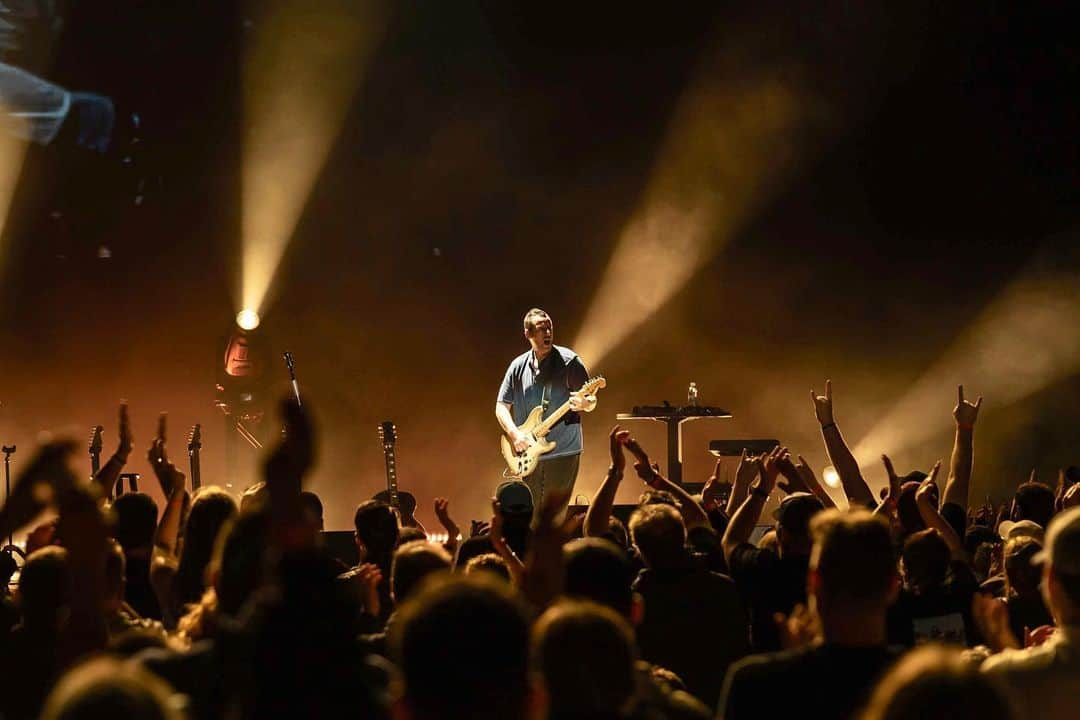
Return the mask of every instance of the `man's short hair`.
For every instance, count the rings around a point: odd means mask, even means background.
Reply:
[[[901,552],[901,558],[906,584],[913,588],[927,589],[941,584],[946,580],[950,558],[950,551],[940,534],[935,529],[927,529],[912,534],[906,539]]]
[[[359,504],[354,516],[354,524],[357,536],[368,549],[369,553],[375,556],[390,556],[397,543],[399,528],[397,518],[390,506],[385,503],[374,500],[367,500]]]
[[[819,513],[811,520],[810,529],[813,540],[811,564],[821,581],[821,591],[824,595],[857,605],[872,606],[887,604],[896,577],[896,572],[890,530],[885,520],[865,510],[842,511],[831,509]]]
[[[637,656],[633,632],[627,620],[611,609],[591,602],[561,602],[548,610],[539,618],[533,633],[532,648],[533,666],[542,674],[550,700],[551,717],[619,717],[635,691],[635,664]]]
[[[453,559],[443,547],[424,540],[415,540],[400,546],[394,553],[391,569],[391,589],[396,603],[400,603],[407,598],[420,583],[424,579],[432,573],[449,570]]]
[[[1009,588],[1021,594],[1030,594],[1038,591],[1042,573],[1041,567],[1033,561],[1034,556],[1042,549],[1042,543],[1037,539],[1027,536],[1021,536],[1007,541],[1004,548],[1004,565]]]
[[[1054,513],[1055,498],[1053,490],[1047,485],[1037,482],[1025,482],[1018,487],[1014,495],[1016,514],[1015,520],[1031,520],[1046,529]]]
[[[56,622],[57,612],[69,603],[69,574],[67,550],[60,546],[48,546],[35,551],[27,558],[19,578],[19,605],[24,617],[28,622],[49,624]]]
[[[98,657],[75,667],[58,681],[46,700],[40,717],[44,720],[85,720],[113,717],[124,717],[133,720],[179,720],[187,715],[171,701],[172,690],[166,682],[138,664],[125,662],[111,657]]]
[[[152,497],[145,493],[126,493],[116,498],[111,507],[115,515],[115,526],[113,535],[126,553],[137,549],[152,547],[157,526],[159,507]]]
[[[551,320],[549,314],[542,309],[534,307],[529,310],[525,315],[523,319],[523,326],[526,331],[531,332],[535,330],[537,323],[545,319]]]
[[[633,543],[637,548],[646,564],[651,567],[662,567],[677,563],[686,556],[686,530],[682,517],[676,509],[666,504],[659,503],[644,505],[636,509],[630,518],[630,531]]]
[[[480,573],[468,576],[443,575],[429,579],[398,610],[388,638],[392,658],[401,672],[404,700],[416,720],[440,719],[445,720],[518,720],[527,716],[529,694],[529,619],[526,610],[506,583]],[[482,649],[484,670],[478,675],[475,663],[447,663],[445,653],[462,648]]]
[[[612,609],[624,616],[630,616],[633,603],[632,583],[635,577],[635,572],[625,552],[612,542],[601,538],[585,538],[572,541],[564,547],[565,573],[565,594],[570,597],[588,600]]]
[[[501,556],[495,553],[485,553],[471,558],[467,562],[464,568],[464,574],[468,575],[475,573],[489,573],[498,577],[507,582],[511,580],[508,566]]]

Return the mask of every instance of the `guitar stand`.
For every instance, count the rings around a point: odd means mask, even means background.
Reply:
[[[11,491],[10,464],[10,456],[16,452],[16,445],[8,446],[4,445],[0,449],[4,454],[5,478],[6,495],[5,496],[5,503],[10,499]],[[13,546],[13,535],[9,535],[9,546]]]

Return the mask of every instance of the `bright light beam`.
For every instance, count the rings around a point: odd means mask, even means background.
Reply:
[[[271,8],[256,21],[244,66],[244,95],[247,126],[243,150],[242,260],[238,308],[262,313],[279,264],[326,157],[341,128],[368,61],[383,31],[385,13],[382,3],[369,0],[274,0]]]
[[[662,306],[706,263],[790,174],[803,154],[801,132],[815,103],[802,88],[797,67],[755,65],[754,53],[729,51],[704,63],[678,104],[642,202],[624,228],[573,347],[593,366],[600,364],[615,347]]]
[[[16,190],[28,142],[20,138],[6,128],[0,131],[0,273],[3,272],[4,259],[6,255],[3,244],[3,238],[10,205]],[[6,114],[1,107],[0,114]]]
[[[980,394],[985,397],[981,413],[1012,404],[1080,371],[1080,256],[1070,260],[1038,258],[988,306],[973,323],[856,446],[853,453],[861,466],[879,465],[882,452],[896,454],[949,430],[956,385],[963,384],[971,402]]]

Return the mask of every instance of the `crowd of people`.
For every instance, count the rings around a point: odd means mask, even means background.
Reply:
[[[824,395],[812,394],[814,412],[845,496],[837,504],[802,458],[780,446],[761,456],[744,455],[730,484],[713,475],[696,496],[666,479],[628,430],[610,430],[610,468],[584,515],[565,515],[566,498],[554,492],[537,503],[524,482],[504,481],[494,494],[490,523],[475,523],[463,538],[447,499],[433,499],[447,541],[433,542],[380,501],[366,500],[355,509],[356,566],[348,567],[322,544],[322,504],[302,486],[315,461],[312,419],[292,400],[281,405],[285,434],[265,462],[264,479],[237,499],[214,485],[190,493],[185,476],[168,458],[164,418],[147,454],[166,501],[162,509],[147,493],[110,494],[134,447],[125,406],[120,409],[120,446],[89,484],[79,481],[68,465],[71,444],[47,443],[21,472],[0,512],[0,535],[30,527],[24,564],[4,556],[3,587],[18,570],[17,588],[0,602],[0,718],[235,718],[348,716],[408,720],[800,717],[898,720],[1064,718],[1076,716],[1080,680],[1080,470],[1062,469],[1056,489],[1028,478],[1003,503],[975,505],[969,499],[978,408],[960,392],[955,411],[955,444],[948,464],[900,475],[883,455],[889,485],[876,498],[840,433],[829,383]],[[612,515],[616,493],[623,482],[642,483],[640,500],[626,525]],[[770,498],[782,498],[771,517],[761,517]],[[38,524],[46,509],[57,519]]]

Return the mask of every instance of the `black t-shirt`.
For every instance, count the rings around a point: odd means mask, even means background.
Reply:
[[[899,650],[883,647],[852,647],[826,644],[821,646],[751,656],[734,665],[725,680],[718,716],[726,720],[739,720],[763,718],[794,718],[809,717],[836,720],[852,717],[866,701],[877,680],[899,656]]]
[[[162,614],[157,597],[150,582],[150,557],[126,557],[126,569],[125,602],[143,618],[157,620],[162,620]]]
[[[710,706],[715,706],[723,679],[729,665],[746,654],[748,647],[748,629],[746,612],[733,582],[729,577],[688,565],[684,568],[641,570],[633,587],[644,599],[644,619],[637,629],[638,643],[643,659],[671,670],[684,682],[689,692]]]
[[[1041,593],[1037,592],[1023,596],[1015,595],[1006,600],[1006,604],[1010,626],[1015,637],[1022,643],[1025,636],[1025,628],[1032,630],[1045,625],[1053,625],[1054,621],[1043,600]]]
[[[748,543],[743,543],[735,548],[730,559],[730,571],[738,589],[751,613],[751,643],[755,651],[762,652],[780,649],[780,639],[773,620],[773,613],[790,613],[796,604],[806,603],[806,579],[810,556],[792,555],[780,556],[771,550],[758,548]]]
[[[950,575],[944,583],[919,594],[903,589],[889,613],[889,642],[909,647],[929,641],[950,643],[972,647],[980,641],[971,615],[972,599],[978,588],[978,583],[970,567],[964,562],[952,562]]]
[[[950,502],[945,502],[940,509],[940,513],[945,520],[955,531],[961,540],[965,538],[967,526],[967,514],[965,508],[956,503]]]

